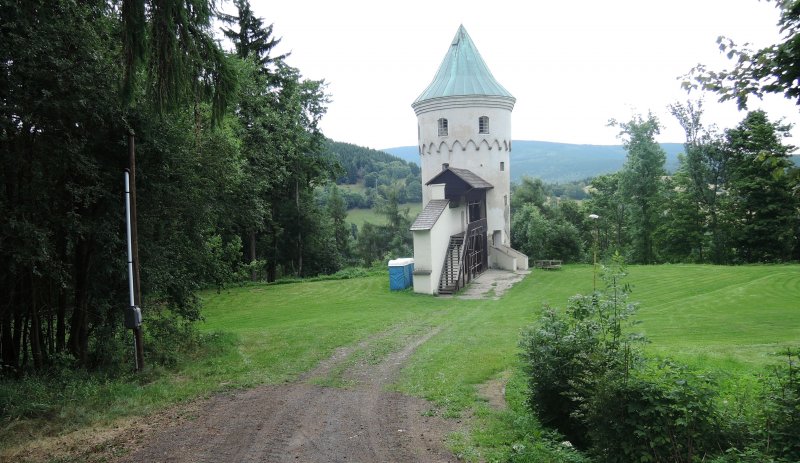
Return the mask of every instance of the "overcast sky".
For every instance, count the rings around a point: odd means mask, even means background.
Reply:
[[[700,96],[682,91],[678,78],[700,62],[715,70],[731,66],[714,41],[720,35],[758,47],[778,41],[778,13],[773,3],[754,0],[671,0],[471,1],[405,0],[398,2],[344,0],[330,1],[278,1],[250,0],[255,14],[274,26],[274,35],[283,39],[278,52],[292,51],[287,63],[298,68],[307,79],[325,79],[332,100],[321,127],[328,138],[378,149],[417,144],[416,117],[410,105],[432,80],[460,24],[465,27],[496,79],[518,99],[512,115],[512,137],[516,140],[537,140],[584,144],[618,144],[617,130],[606,126],[610,118],[626,121],[634,114],[652,111],[664,125],[659,142],[684,142],[683,131],[665,109],[670,103]],[[734,126],[746,115],[737,111],[735,102],[717,103],[715,95],[706,95],[705,123],[725,128]],[[800,123],[800,109],[778,95],[762,101],[752,100],[750,109],[764,108],[773,120],[783,116],[787,122]],[[800,129],[795,129],[791,143],[800,144]]]

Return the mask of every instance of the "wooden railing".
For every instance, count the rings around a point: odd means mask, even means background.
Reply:
[[[449,293],[454,292],[456,287],[459,276],[459,267],[455,265],[461,258],[462,251],[465,247],[464,238],[464,234],[462,233],[456,235],[452,235],[448,243],[448,247],[442,267],[442,271],[439,283],[439,293]]]
[[[487,219],[482,219],[469,224],[466,236],[468,243],[466,247],[465,272],[464,284],[468,283],[475,277],[484,271],[488,265],[487,234]]]
[[[481,219],[469,223],[465,235],[465,245],[463,246],[461,260],[460,258],[459,276],[456,282],[456,291],[470,282],[476,276],[482,272],[487,266],[488,253],[486,247],[487,219]]]
[[[444,294],[456,292],[467,284],[475,277],[484,271],[488,266],[487,229],[487,222],[485,218],[469,223],[465,233],[451,236],[443,267],[439,285],[439,293]],[[461,246],[457,261],[458,268],[454,268],[452,249],[459,245]]]

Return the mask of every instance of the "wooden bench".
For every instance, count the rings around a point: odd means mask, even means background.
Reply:
[[[534,263],[534,267],[544,269],[551,270],[560,269],[562,265],[562,260],[535,260]]]

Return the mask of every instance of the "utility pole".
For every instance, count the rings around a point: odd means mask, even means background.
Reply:
[[[129,168],[126,174],[126,189],[126,202],[129,202],[128,215],[128,223],[129,271],[130,307],[126,310],[125,326],[133,330],[136,363],[135,371],[140,372],[144,369],[144,358],[141,322],[141,295],[139,271],[138,240],[136,198],[135,153],[135,135],[133,130],[129,128],[128,137],[129,159]]]

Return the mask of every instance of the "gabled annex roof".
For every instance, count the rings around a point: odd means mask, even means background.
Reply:
[[[441,214],[447,207],[450,201],[447,199],[434,199],[429,201],[417,217],[415,221],[409,229],[413,231],[418,230],[430,230],[436,222]]]
[[[469,188],[476,189],[490,189],[494,186],[484,180],[469,170],[460,168],[448,167],[428,181],[426,185],[443,183],[447,183],[448,177],[452,178],[453,175],[465,183]]]
[[[415,101],[412,107],[423,101],[439,98],[453,96],[484,95],[504,97],[515,101],[513,96],[495,79],[465,29],[461,24],[452,42],[448,52],[444,58],[434,79]]]

